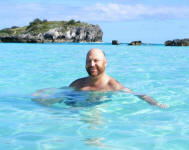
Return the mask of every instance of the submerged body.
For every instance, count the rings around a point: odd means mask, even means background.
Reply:
[[[158,106],[162,108],[166,108],[168,106],[159,103],[149,96],[143,94],[139,94],[134,92],[128,88],[125,87],[116,80],[108,75],[106,74],[105,70],[107,63],[107,61],[104,53],[102,50],[95,48],[89,51],[86,58],[86,71],[87,71],[89,76],[82,78],[78,79],[71,83],[69,87],[73,88],[78,91],[121,91],[125,92],[130,93],[149,103],[149,104]],[[41,92],[40,91],[35,93],[32,95],[36,96],[40,95]],[[57,103],[57,98],[55,100]]]

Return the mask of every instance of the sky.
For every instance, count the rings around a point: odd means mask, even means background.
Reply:
[[[113,40],[117,40],[122,43],[128,43],[136,40],[140,40],[144,43],[163,43],[167,40],[182,38],[189,38],[189,0],[120,0],[91,0],[93,1],[85,0],[16,0],[7,0],[3,1],[0,1],[0,29],[15,26],[23,26],[27,25],[36,18],[42,19],[46,19],[50,21],[60,21],[73,19],[78,20],[92,24],[98,24],[101,28],[103,32],[103,42],[110,42]]]

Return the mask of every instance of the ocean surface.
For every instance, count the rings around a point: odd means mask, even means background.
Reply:
[[[115,45],[108,43],[95,44],[79,43],[49,44],[32,44],[0,43],[0,149],[5,150],[110,150],[189,150],[189,47],[166,47],[163,45],[128,46],[127,44]],[[105,51],[108,62],[106,72],[127,87],[138,93],[149,95],[159,102],[170,106],[166,109],[162,109],[148,104],[134,95],[121,92],[79,92],[74,91],[68,87],[71,82],[81,77],[87,76],[85,69],[85,59],[87,51],[92,48],[99,48]],[[41,89],[46,89],[39,94],[39,99],[35,100],[31,94]]]

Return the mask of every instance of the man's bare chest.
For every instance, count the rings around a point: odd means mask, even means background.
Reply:
[[[113,88],[107,85],[98,85],[94,86],[88,85],[84,85],[79,88],[79,89],[83,91],[113,91]]]

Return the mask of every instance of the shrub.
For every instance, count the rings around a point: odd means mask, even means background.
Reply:
[[[18,26],[12,26],[11,29],[13,29],[20,28]]]
[[[44,21],[42,21],[38,18],[37,18],[35,19],[33,20],[35,21],[30,22],[28,27],[34,26],[35,25],[40,24]]]
[[[45,19],[44,18],[43,23],[47,22],[47,19]]]
[[[74,19],[70,19],[72,20],[69,20],[67,24],[70,25],[74,25],[76,23]]]

